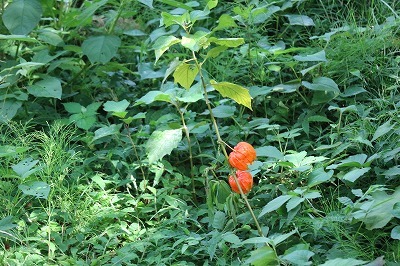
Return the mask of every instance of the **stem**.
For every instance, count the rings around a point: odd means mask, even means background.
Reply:
[[[180,110],[179,106],[176,105],[175,107],[176,107],[180,115],[183,127],[184,132],[188,142],[189,155],[190,167],[191,167],[190,172],[191,179],[192,185],[192,192],[194,200],[196,201],[196,194],[194,178],[194,172],[193,155],[191,145],[192,147],[191,143],[189,131],[186,124],[184,116],[184,113]]]
[[[139,167],[140,169],[144,180],[146,181],[146,176],[143,168],[142,165],[140,158],[137,151],[135,143],[133,141],[129,128],[128,124],[124,123],[125,130],[127,131],[127,135],[130,141],[134,151],[136,157],[139,162]]]
[[[204,95],[207,107],[209,111],[210,115],[215,131],[217,137],[217,141],[221,149],[227,161],[229,157],[225,148],[225,143],[221,138],[217,123],[212,111],[212,110],[208,96],[205,79],[201,71],[201,65],[198,61],[194,52],[192,51],[193,58],[199,71],[199,73],[202,85],[204,91]],[[242,189],[235,174],[233,176],[236,184],[239,189],[239,191],[253,219],[257,228],[257,230],[260,236],[263,236],[262,230],[249,202],[246,195],[244,194]]]

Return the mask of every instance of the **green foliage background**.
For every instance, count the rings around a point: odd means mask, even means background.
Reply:
[[[325,1],[303,0],[253,1],[97,0],[91,1],[23,0],[2,1],[0,11],[0,265],[398,265],[400,260],[400,165],[400,67],[400,1]],[[242,140],[256,147],[257,159],[250,167],[255,185],[246,197],[231,192],[227,179],[232,170],[227,163],[225,152]]]

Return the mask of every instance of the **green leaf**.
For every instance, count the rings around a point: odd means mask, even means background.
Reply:
[[[313,80],[313,83],[308,83],[310,82],[304,81],[303,80],[302,85],[307,88],[314,91],[321,91],[325,93],[328,92],[332,92],[336,95],[339,95],[340,91],[337,84],[331,79],[326,77],[318,77]]]
[[[288,212],[293,209],[295,208],[305,200],[305,198],[297,197],[299,196],[295,196],[291,198],[290,198],[286,205],[286,208]]]
[[[256,152],[257,156],[269,157],[279,159],[281,160],[285,157],[283,155],[276,147],[272,146],[263,146],[265,147],[260,147],[256,149]]]
[[[399,226],[395,226],[391,231],[391,238],[393,239],[400,240],[400,226],[398,225]]]
[[[234,116],[234,112],[235,112],[236,108],[235,106],[221,105],[219,105],[212,109],[212,110],[214,117],[219,118],[226,118]]]
[[[207,52],[206,58],[215,58],[224,51],[228,49],[228,47],[224,46],[219,46],[215,47],[211,49]]]
[[[17,224],[14,224],[13,221],[13,216],[6,216],[0,220],[0,231],[6,231],[17,227]]]
[[[390,120],[379,126],[375,132],[371,141],[372,142],[384,135],[386,134],[394,128],[395,124],[391,125]]]
[[[17,164],[12,166],[12,169],[23,179],[27,177],[33,173],[41,169],[38,167],[34,168],[39,161],[40,160],[34,160],[31,158],[26,158]]]
[[[294,196],[288,195],[282,195],[272,200],[265,206],[263,208],[260,214],[259,213],[259,217],[261,217],[268,213],[276,210],[282,206],[284,204],[290,199]]]
[[[82,44],[82,50],[83,54],[87,56],[91,63],[106,63],[110,61],[117,53],[119,47],[121,43],[120,37],[109,35],[102,35],[100,36],[95,36],[87,38]]]
[[[228,28],[238,27],[238,26],[235,21],[230,15],[226,14],[222,14],[219,19],[218,21],[218,25],[212,30],[215,31],[216,31]]]
[[[226,221],[226,216],[224,212],[220,211],[216,211],[214,215],[214,218],[212,223],[212,227],[215,229],[223,230],[222,229],[224,228]]]
[[[218,3],[218,0],[209,0],[207,3],[207,8],[210,10],[216,7]]]
[[[175,0],[158,0],[161,2],[169,5],[173,7],[180,8],[190,11],[194,9],[188,5],[187,5]]]
[[[231,83],[227,82],[220,82],[218,83],[212,80],[211,79],[211,84],[223,97],[227,97],[230,98],[239,104],[243,105],[251,110],[252,110],[251,103],[252,98],[249,93],[248,89],[245,88],[236,84]]]
[[[160,27],[161,26],[165,25],[165,27],[168,27],[172,25],[179,25],[183,26],[187,24],[190,20],[190,16],[188,12],[186,12],[181,15],[173,15],[167,12],[162,12],[161,15],[162,19],[160,23]]]
[[[50,191],[50,187],[46,182],[38,181],[31,181],[26,183],[25,183],[18,186],[19,189],[26,195],[35,196],[36,198],[40,198],[47,199]]]
[[[78,103],[74,102],[71,102],[67,103],[62,103],[66,111],[72,114],[76,114],[81,112],[82,110],[82,106]]]
[[[32,42],[40,42],[35,38],[31,38],[24,35],[6,35],[0,34],[0,40],[11,40],[15,41]]]
[[[245,262],[245,264],[250,264],[256,266],[274,266],[279,265],[278,259],[275,252],[274,251],[271,247],[267,246],[263,246],[263,247],[258,248],[255,250],[251,251],[251,255]]]
[[[137,1],[143,4],[152,9],[153,9],[153,0],[139,0]]]
[[[193,103],[198,101],[205,98],[203,94],[204,92],[200,82],[196,84],[192,86],[191,86],[189,90],[185,90],[181,95],[175,98],[181,102],[188,103]]]
[[[4,24],[11,34],[20,35],[26,35],[30,33],[38,24],[41,18],[42,14],[42,9],[41,4],[39,0],[15,0],[8,4],[2,16],[3,22]]]
[[[308,187],[312,187],[325,182],[329,181],[333,175],[334,171],[332,170],[331,170],[327,172],[326,173],[322,167],[314,170],[309,174],[308,181]]]
[[[340,266],[338,265],[355,266],[362,265],[368,262],[366,261],[359,260],[352,258],[345,258],[347,259],[339,258],[334,258],[336,259],[331,259],[322,264],[319,265],[322,266]]]
[[[179,83],[180,85],[186,89],[189,89],[194,81],[196,77],[199,72],[199,70],[196,65],[192,64],[188,64],[184,62],[182,62],[175,70],[173,75],[175,83]]]
[[[97,1],[85,2],[89,4],[85,5],[84,4],[84,8],[81,8],[76,14],[71,12],[71,14],[73,14],[73,17],[67,17],[67,19],[64,18],[65,25],[67,28],[70,27],[78,27],[83,25],[87,25],[91,23],[95,13],[96,13],[97,9],[98,9],[103,6],[109,2],[109,0],[99,0]]]
[[[93,136],[92,142],[104,137],[114,135],[119,133],[122,126],[121,124],[113,124],[109,126],[104,126],[98,129],[94,132],[94,138]]]
[[[62,90],[61,83],[59,79],[54,77],[45,77],[45,78],[35,83],[27,88],[28,92],[34,96],[37,97],[45,97],[61,99],[62,94]]]
[[[106,101],[108,102],[104,103],[103,108],[106,112],[112,112],[113,115],[118,117],[120,118],[124,118],[127,113],[126,110],[129,107],[130,103],[125,99],[118,102],[112,101]]]
[[[156,101],[172,102],[171,101],[171,96],[161,91],[150,91],[143,96],[141,98],[136,101],[135,106],[142,104],[150,104]]]
[[[326,56],[326,54],[324,50],[321,51],[313,54],[302,56],[304,55],[299,55],[293,56],[294,59],[301,62],[308,62],[312,61],[319,62],[325,62],[327,61]]]
[[[312,19],[309,17],[305,15],[283,15],[288,18],[290,25],[310,26],[315,26],[315,25]]]
[[[154,131],[150,137],[146,145],[146,150],[148,157],[149,163],[152,164],[157,161],[163,158],[166,154],[171,154],[172,150],[177,147],[182,138],[182,129],[173,129],[175,130]]]
[[[209,41],[214,43],[218,45],[229,47],[231,48],[240,46],[241,45],[245,43],[243,38],[220,38],[213,37],[209,38]]]
[[[197,31],[195,34],[191,35],[183,36],[181,42],[182,46],[183,46],[191,50],[192,51],[196,52],[203,48],[207,47],[209,44],[207,36],[209,33],[201,31]]]
[[[0,102],[0,122],[3,123],[7,122],[13,118],[17,113],[17,112],[22,105],[22,102],[14,100],[15,99],[8,99]]]
[[[13,146],[9,145],[0,146],[0,158],[7,157],[11,157],[17,155],[18,153],[22,153],[28,150],[28,148],[24,147]]]
[[[345,174],[342,178],[344,180],[350,181],[351,182],[355,182],[358,178],[362,176],[366,173],[372,168],[368,167],[364,167],[366,168],[355,169]]]
[[[180,39],[177,38],[173,36],[160,36],[155,42],[152,48],[155,50],[155,54],[156,58],[155,62],[157,62],[163,53],[166,51],[173,45],[180,42]]]

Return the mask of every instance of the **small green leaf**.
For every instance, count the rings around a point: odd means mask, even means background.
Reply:
[[[204,93],[201,83],[194,84],[196,85],[191,86],[189,90],[185,90],[181,95],[175,98],[181,102],[188,103],[193,103],[199,101],[200,99],[204,99],[204,97],[203,93]]]
[[[214,117],[219,118],[225,118],[234,116],[234,112],[235,112],[236,108],[235,106],[221,105],[219,105],[212,109],[212,110]]]
[[[160,36],[155,42],[153,46],[154,51],[155,49],[155,54],[156,58],[155,62],[157,62],[163,53],[166,51],[173,45],[180,42],[181,41],[177,38],[173,36]]]
[[[278,159],[282,160],[284,157],[283,155],[276,147],[272,146],[263,146],[265,147],[260,147],[256,149],[257,155],[258,156],[269,157]]]
[[[266,206],[264,206],[260,214],[259,213],[259,217],[261,217],[268,213],[276,210],[282,206],[284,204],[290,199],[294,196],[291,195],[282,195],[278,197],[269,202],[268,203]]]
[[[119,37],[110,35],[103,35],[99,36],[92,36],[85,40],[82,44],[82,50],[83,54],[87,56],[91,63],[106,63],[110,61],[117,53],[118,49],[121,44],[121,41]]]
[[[180,85],[186,89],[189,89],[194,81],[196,77],[199,72],[199,70],[196,65],[192,64],[188,64],[184,62],[182,62],[175,70],[173,75],[175,82],[175,83],[179,83]]]
[[[230,98],[240,104],[252,110],[251,103],[252,98],[249,93],[248,89],[245,88],[236,84],[231,83],[227,82],[220,82],[218,83],[212,80],[211,79],[211,84],[223,97],[227,97]]]
[[[0,122],[5,123],[5,122],[9,122],[17,113],[19,109],[22,105],[22,103],[21,101],[17,101],[13,99],[8,99],[6,100],[2,100],[0,103]]]
[[[211,49],[207,52],[206,58],[215,58],[224,51],[228,49],[228,47],[224,46],[219,46],[215,47]]]
[[[209,33],[201,31],[197,31],[195,34],[191,35],[183,36],[181,42],[182,46],[183,46],[191,50],[192,51],[196,52],[203,48],[207,47],[209,44],[207,36]]]
[[[148,157],[149,163],[152,164],[157,161],[161,159],[166,155],[171,153],[173,149],[177,147],[182,138],[182,129],[173,129],[175,130],[154,131],[150,137],[146,145],[146,150]]]
[[[36,97],[47,97],[61,99],[62,94],[62,90],[61,83],[59,79],[54,77],[47,77],[37,82],[27,88],[28,92]]]
[[[333,175],[334,171],[332,170],[325,172],[323,168],[322,167],[314,170],[309,174],[308,181],[308,187],[312,187],[325,182],[329,181],[330,179]]]
[[[186,25],[187,22],[190,21],[190,16],[188,12],[183,13],[185,14],[179,15],[173,15],[167,12],[162,12],[161,15],[162,19],[160,23],[160,27],[161,26],[165,25],[165,27],[168,27],[175,24],[183,26]]]
[[[76,114],[81,112],[82,110],[82,106],[78,103],[74,102],[70,102],[68,103],[61,103],[63,104],[66,111],[72,114]]]
[[[37,26],[40,21],[42,14],[42,7],[40,1],[36,0],[15,0],[10,3],[6,7],[2,16],[3,22],[4,24],[11,34],[22,35],[27,35]]]

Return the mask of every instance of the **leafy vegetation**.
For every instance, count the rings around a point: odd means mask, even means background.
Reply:
[[[247,1],[97,0],[89,1],[25,0],[5,0],[0,5],[0,129],[0,260],[3,265],[387,265],[398,265],[400,261],[400,140],[400,30],[400,2],[387,0],[371,1],[321,1],[307,0]],[[228,162],[229,154],[240,141],[249,143],[256,149],[257,157],[243,163],[254,179],[244,192],[240,188],[236,171]]]

